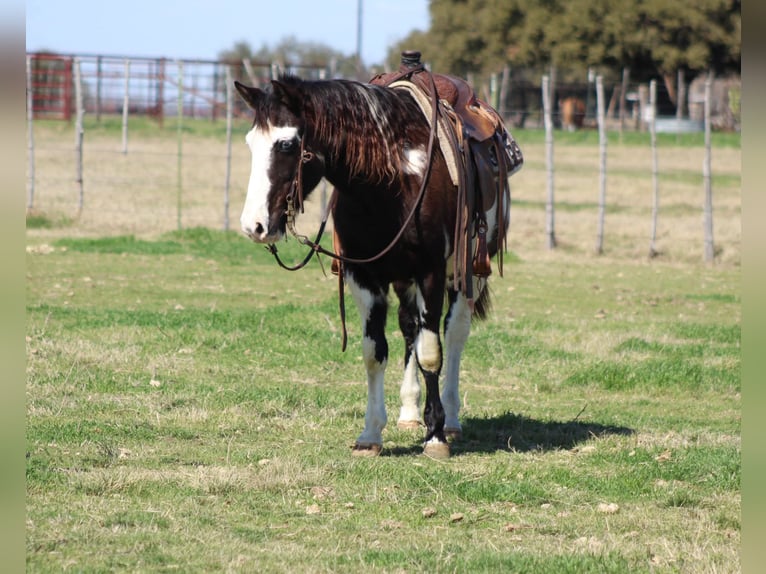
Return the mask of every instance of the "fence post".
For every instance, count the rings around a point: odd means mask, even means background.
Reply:
[[[638,106],[639,112],[636,118],[636,128],[642,132],[646,131],[646,125],[644,121],[645,117],[645,112],[648,104],[647,103],[648,98],[647,89],[647,85],[641,84],[638,89],[639,107]]]
[[[684,70],[679,68],[677,76],[677,105],[676,116],[678,120],[682,120],[685,114],[686,102],[686,94],[687,90],[686,87]]]
[[[715,254],[713,236],[712,190],[711,173],[711,93],[713,73],[709,72],[705,81],[704,90],[704,114],[705,136],[705,152],[703,164],[703,175],[705,195],[704,202],[704,258],[707,263],[713,263]]]
[[[98,55],[97,58],[97,69],[96,92],[96,104],[95,106],[96,120],[100,125],[101,119],[101,106],[102,84],[102,56]]]
[[[249,58],[243,58],[242,61],[244,68],[249,80],[251,86],[256,87],[260,87],[258,80],[255,74],[253,69],[252,64]]]
[[[504,120],[508,114],[508,107],[507,103],[509,95],[510,85],[510,67],[507,63],[503,68],[500,90],[499,105],[497,109],[498,113]]]
[[[622,138],[625,125],[626,113],[626,96],[629,79],[630,71],[628,67],[624,67],[623,70],[621,87],[620,92],[620,101],[619,124],[620,141],[622,142]]]
[[[129,89],[130,67],[130,60],[125,58],[124,65],[124,93],[123,102],[122,125],[122,150],[123,154],[128,154],[128,126],[129,104]]]
[[[604,91],[603,88],[603,78],[599,75],[596,79],[597,115],[599,138],[600,171],[599,182],[599,212],[596,251],[597,254],[603,254],[604,228],[604,224],[606,205],[606,174],[607,146],[607,137],[605,121]]]
[[[224,190],[224,230],[229,231],[229,196],[230,184],[231,162],[232,138],[232,110],[233,106],[232,79],[231,66],[227,64],[225,70],[226,92],[226,164]]]
[[[84,134],[83,119],[84,113],[82,84],[81,63],[79,58],[75,58],[74,65],[75,92],[76,104],[75,145],[76,153],[76,181],[79,187],[78,216],[82,213],[84,202],[83,160],[83,144]]]
[[[652,161],[652,174],[653,192],[652,215],[651,231],[649,253],[649,257],[653,258],[659,254],[656,248],[657,222],[659,207],[659,190],[658,167],[657,145],[656,136],[656,97],[657,93],[656,88],[656,80],[651,80],[649,90],[649,107],[650,119],[649,124]]]
[[[27,117],[28,139],[27,143],[28,151],[28,169],[29,171],[27,183],[27,211],[33,210],[34,205],[35,181],[34,137],[34,130],[33,126],[34,112],[33,86],[32,75],[32,55],[26,55],[26,64]]]
[[[546,151],[547,185],[546,220],[546,229],[547,245],[548,249],[552,249],[556,247],[555,231],[554,226],[554,171],[553,138],[553,124],[551,116],[551,93],[549,87],[549,76],[543,76],[542,81],[542,90]]]
[[[177,227],[180,232],[182,228],[181,222],[182,218],[182,137],[183,103],[183,62],[178,60],[177,103]]]

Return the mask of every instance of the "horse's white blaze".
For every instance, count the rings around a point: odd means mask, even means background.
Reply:
[[[294,139],[297,135],[297,128],[290,126],[275,127],[270,124],[264,129],[253,128],[247,133],[246,140],[251,152],[251,170],[245,203],[241,216],[241,230],[255,241],[262,242],[273,242],[279,239],[279,232],[270,233],[269,225],[270,217],[268,206],[268,199],[271,188],[271,183],[268,173],[272,161],[273,147],[277,141]]]
[[[422,146],[415,149],[409,149],[405,150],[404,154],[403,171],[408,174],[416,175],[422,178],[424,176],[428,161],[426,151]]]

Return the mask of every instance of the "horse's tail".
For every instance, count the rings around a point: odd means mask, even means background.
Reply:
[[[479,296],[474,300],[474,307],[473,318],[479,320],[485,320],[491,311],[492,307],[492,303],[489,285],[486,280],[480,290]]]

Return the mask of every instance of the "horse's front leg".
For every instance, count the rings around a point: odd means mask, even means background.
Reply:
[[[357,281],[350,273],[345,277],[360,314],[363,330],[362,353],[367,373],[368,399],[365,417],[365,428],[354,444],[353,454],[360,456],[376,456],[382,451],[382,432],[387,422],[384,395],[384,376],[388,355],[388,347],[385,334],[387,307],[386,289],[364,285]]]
[[[442,348],[439,333],[441,314],[444,297],[445,275],[433,272],[418,284],[418,304],[420,315],[419,328],[414,347],[419,367],[425,381],[426,391],[426,400],[424,415],[427,432],[425,440],[424,453],[435,458],[445,458],[449,456],[449,447],[444,433],[445,415],[439,392],[439,377],[442,365]]]

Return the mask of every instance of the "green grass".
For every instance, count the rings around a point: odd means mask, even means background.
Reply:
[[[65,228],[73,225],[74,221],[69,217],[51,217],[43,213],[34,212],[26,214],[26,229],[42,229]]]
[[[175,117],[166,117],[161,125],[155,117],[133,115],[129,117],[128,124],[129,139],[138,138],[161,139],[177,137],[178,125]],[[204,119],[186,118],[182,119],[182,133],[184,137],[192,136],[215,139],[225,141],[226,135],[226,122],[224,117],[212,122],[209,118]],[[88,136],[106,136],[119,137],[123,130],[122,117],[117,115],[104,115],[99,119],[91,115],[86,115],[83,120],[83,127]],[[35,126],[39,129],[50,130],[56,133],[72,132],[74,122],[68,122],[57,120],[41,120],[35,119]],[[233,121],[233,134],[245,134],[252,122],[251,120],[238,118]]]
[[[386,392],[389,420],[382,456],[370,461],[352,458],[349,447],[362,429],[367,397],[357,316],[349,304],[349,348],[341,354],[335,278],[323,276],[316,263],[298,274],[279,270],[268,252],[235,234],[193,228],[156,237],[47,238],[51,248],[27,253],[27,569],[31,572],[77,571],[448,572],[735,572],[739,570],[740,506],[740,303],[738,267],[635,261],[604,261],[563,253],[553,260],[512,255],[506,258],[506,278],[493,277],[494,312],[488,322],[476,323],[462,362],[463,440],[453,444],[453,458],[441,463],[421,455],[422,432],[395,428],[403,347],[393,314],[388,322],[390,356]],[[304,249],[292,242],[279,246],[287,258],[299,259]]]

